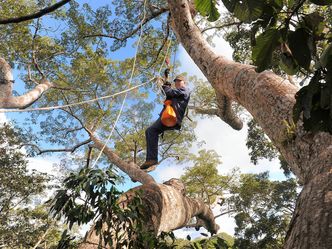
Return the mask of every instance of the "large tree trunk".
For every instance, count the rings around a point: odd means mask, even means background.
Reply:
[[[289,230],[285,247],[290,249],[317,248],[331,248],[332,226],[331,214],[332,202],[331,174],[332,158],[332,135],[322,132],[314,134],[310,132],[305,132],[300,121],[292,132],[288,131],[285,122],[291,123],[292,117],[292,109],[295,102],[295,94],[299,88],[271,72],[265,71],[257,74],[254,67],[233,62],[215,53],[202,36],[200,31],[193,21],[191,15],[188,0],[168,0],[169,5],[173,20],[173,28],[179,40],[214,88],[217,94],[222,94],[245,107],[252,115],[282,154],[290,166],[293,172],[303,184],[303,189],[300,195],[291,225]]]

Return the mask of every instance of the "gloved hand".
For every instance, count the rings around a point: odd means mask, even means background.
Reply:
[[[166,70],[165,68],[164,74],[166,79],[167,79],[170,72],[170,70],[168,67]]]
[[[171,82],[168,81],[164,81],[164,85],[171,86]]]

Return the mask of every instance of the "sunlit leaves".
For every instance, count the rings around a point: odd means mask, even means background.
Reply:
[[[214,0],[195,0],[195,6],[197,10],[198,11],[199,11],[202,16],[206,16],[208,17],[208,21],[212,22],[218,20],[218,19],[220,16],[220,15],[216,6],[216,1]]]
[[[235,248],[248,248],[252,249],[259,248],[281,248],[286,234],[292,213],[295,207],[295,200],[297,196],[296,189],[296,183],[294,179],[290,179],[286,181],[269,181],[267,172],[259,174],[242,174],[238,183],[234,185],[231,191],[231,195],[228,199],[229,205],[236,210],[235,221],[236,221],[235,236]]]
[[[224,188],[229,177],[219,175],[217,168],[220,163],[220,156],[214,151],[199,150],[199,156],[193,156],[194,166],[186,170],[181,179],[185,184],[187,193],[192,196],[201,198],[208,204],[213,204],[218,196],[221,197],[223,194]]]
[[[323,52],[320,58],[320,66],[324,68],[327,67],[328,63],[330,63],[332,60],[332,42]]]

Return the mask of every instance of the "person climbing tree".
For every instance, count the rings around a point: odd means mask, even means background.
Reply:
[[[146,156],[146,161],[139,167],[142,169],[147,169],[158,164],[158,143],[159,135],[168,130],[180,130],[182,121],[190,98],[190,92],[187,86],[186,80],[184,76],[180,75],[176,76],[174,80],[175,84],[175,89],[171,88],[171,83],[167,81],[168,72],[166,68],[165,75],[165,79],[164,83],[162,87],[166,96],[163,109],[159,115],[160,116],[151,126],[147,128],[145,132],[146,138],[147,151]],[[172,124],[172,120],[164,121],[163,117],[167,114],[168,108],[173,108],[176,116],[176,118]]]

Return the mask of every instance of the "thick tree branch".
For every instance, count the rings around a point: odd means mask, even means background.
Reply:
[[[143,184],[154,184],[156,183],[152,176],[151,176],[139,168],[139,166],[131,162],[130,163],[126,162],[123,160],[107,146],[106,146],[103,151],[103,152],[111,162],[128,175],[133,181],[137,181],[142,183]],[[100,150],[104,147],[104,143],[91,133],[90,132],[90,136],[91,140],[95,143],[92,146]]]
[[[220,93],[216,92],[216,96],[218,108],[219,108],[218,112],[218,116],[225,122],[230,125],[233,129],[237,130],[241,130],[243,126],[243,123],[234,111],[232,107],[232,100],[224,95]]]
[[[215,222],[212,211],[209,206],[202,201],[191,198],[185,196],[185,185],[179,180],[173,178],[162,184],[145,184],[132,189],[122,195],[118,201],[121,208],[126,208],[134,196],[139,195],[143,205],[143,209],[140,209],[140,213],[144,218],[144,230],[158,235],[162,232],[168,232],[180,228],[185,227],[188,223],[194,217],[201,222],[199,226],[204,226],[207,230],[213,234],[217,233],[219,227]],[[88,249],[97,248],[97,246],[88,246],[89,244],[94,243],[98,244],[99,237],[92,228],[86,237],[85,242],[78,248],[83,249]],[[105,224],[105,231],[107,228]],[[176,215],[174,212],[176,209]]]
[[[233,129],[237,130],[241,130],[243,126],[243,123],[232,108],[232,101],[227,97],[219,93],[216,93],[217,97],[216,98],[218,109],[216,108],[204,108],[193,106],[189,106],[189,108],[193,110],[197,113],[199,114],[213,116],[217,116],[222,120],[232,127]]]
[[[25,94],[20,96],[14,97],[15,96],[4,97],[0,97],[0,108],[11,109],[15,108],[24,109],[30,106],[31,105],[41,97],[44,92],[53,87],[53,84],[45,79],[43,81],[32,90]]]
[[[43,16],[56,10],[61,7],[67,3],[71,1],[72,0],[63,0],[53,5],[40,10],[38,12],[28,15],[20,17],[9,18],[7,19],[2,19],[0,20],[0,24],[21,23],[19,22],[21,22],[30,20],[42,17]]]
[[[88,151],[87,155],[86,168],[89,168],[91,157],[92,153],[92,149],[93,149],[90,145]]]

